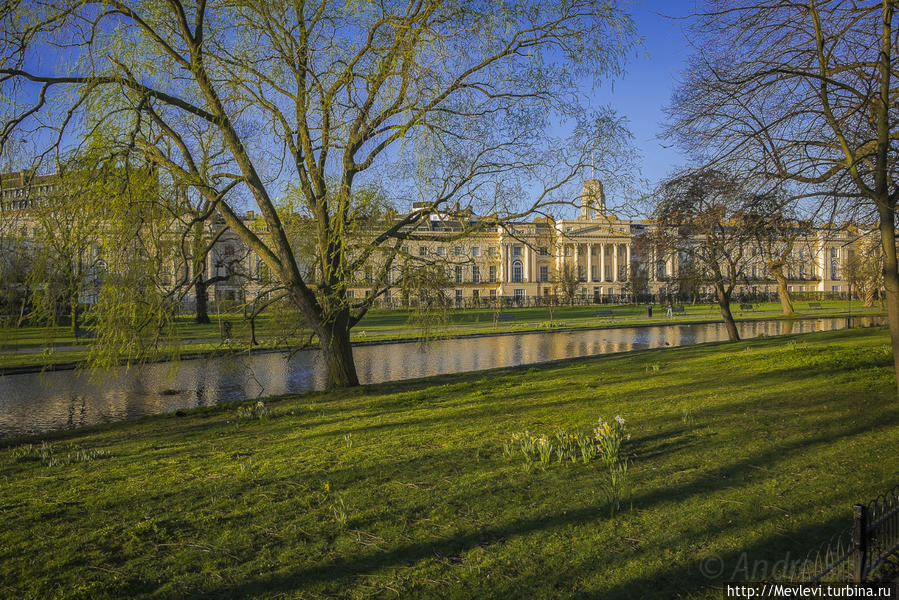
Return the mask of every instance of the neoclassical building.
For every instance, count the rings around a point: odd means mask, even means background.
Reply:
[[[428,257],[445,264],[449,274],[448,294],[460,305],[474,305],[500,299],[512,304],[533,305],[556,301],[572,288],[575,301],[583,303],[630,301],[637,295],[664,295],[674,290],[685,257],[676,253],[665,253],[650,241],[655,226],[651,221],[621,219],[607,209],[601,181],[589,180],[584,183],[579,213],[576,218],[555,220],[539,218],[531,222],[508,223],[479,229],[461,239],[458,235],[467,228],[458,216],[433,215],[416,232],[418,240],[410,241],[407,251],[424,260]],[[860,231],[845,226],[819,228],[797,240],[785,270],[790,292],[817,292],[840,295],[847,292],[844,269]],[[767,271],[761,255],[753,249],[746,250],[751,256],[737,291],[748,296],[774,296],[777,284]],[[358,297],[371,293],[370,276],[359,278],[349,290],[351,296]],[[387,290],[383,304],[398,305],[408,300],[397,296],[396,290]],[[366,273],[377,270],[372,266]]]
[[[438,264],[447,270],[445,294],[458,306],[491,304],[502,300],[505,304],[531,305],[572,300],[583,303],[630,301],[636,296],[665,295],[675,291],[684,258],[677,253],[665,253],[649,241],[655,225],[649,221],[621,219],[607,209],[602,184],[597,180],[585,181],[576,219],[546,219],[472,227],[473,215],[431,215],[418,226],[402,249],[419,264]],[[857,227],[820,227],[797,242],[785,270],[791,292],[814,292],[841,295],[846,293],[845,266],[863,233]],[[233,231],[221,233],[204,262],[206,277],[215,280],[209,287],[210,301],[240,302],[259,291],[266,268]],[[54,175],[30,176],[19,172],[0,175],[0,251],[5,238],[38,239],[40,235],[32,217],[36,200],[57,190],[59,183]],[[777,286],[753,248],[737,292],[753,296],[774,295]],[[348,288],[348,296],[361,299],[372,292],[372,282],[379,265],[372,263],[359,272]],[[415,300],[405,296],[399,286],[391,287],[378,299],[381,306],[398,306]],[[264,223],[250,210],[243,217],[249,227],[264,236]],[[206,226],[210,236],[223,225],[221,219]],[[86,284],[82,301],[89,304],[93,298]],[[387,284],[398,282],[399,272],[390,273]],[[182,297],[187,304],[195,300],[189,291]],[[172,263],[173,276],[185,267]],[[241,277],[226,277],[236,269]]]

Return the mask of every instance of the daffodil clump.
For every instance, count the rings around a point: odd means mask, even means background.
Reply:
[[[269,416],[269,410],[262,401],[257,401],[253,407],[243,406],[238,407],[236,414],[237,420],[261,420]]]
[[[514,433],[508,441],[504,443],[504,452],[509,462],[520,455],[524,460],[527,468],[538,463],[544,466],[552,462],[588,463],[600,457],[606,465],[620,462],[622,444],[630,437],[625,430],[625,420],[618,415],[612,422],[608,423],[601,419],[591,432],[558,430],[553,436],[531,434],[529,431]]]
[[[626,421],[618,414],[611,422],[607,422],[600,418],[597,425],[593,431],[593,435],[598,451],[607,467],[611,467],[622,460],[621,451],[622,446],[625,441],[630,440],[630,436],[625,429]]]

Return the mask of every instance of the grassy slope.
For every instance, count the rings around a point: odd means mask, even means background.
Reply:
[[[237,421],[233,407],[205,409],[65,434],[52,440],[56,457],[76,448],[106,450],[112,456],[58,467],[15,458],[11,447],[0,451],[0,597],[150,598],[491,597],[718,598],[698,569],[704,557],[721,556],[725,579],[741,579],[739,554],[746,550],[749,561],[795,559],[849,523],[851,503],[873,496],[899,479],[899,416],[885,330],[875,329],[641,352],[519,370],[504,370],[369,387],[350,392],[295,396],[267,401],[273,417],[260,421]],[[556,464],[526,474],[520,462],[507,463],[501,444],[514,431],[585,427],[620,413],[632,431],[631,508],[611,518],[604,494],[607,476],[598,465]],[[344,504],[347,523],[339,523]]]

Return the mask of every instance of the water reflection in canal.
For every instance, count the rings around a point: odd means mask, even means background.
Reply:
[[[325,371],[316,351],[304,351],[289,357],[279,353],[256,354],[250,357],[213,358],[181,361],[177,364],[153,364],[129,370],[118,369],[97,378],[73,370],[0,377],[0,437],[67,428],[249,398],[313,390],[322,386]],[[546,332],[435,341],[423,346],[416,343],[398,343],[355,347],[354,352],[360,382],[369,383],[483,369],[650,348],[679,346],[727,339],[722,324],[684,325]],[[752,321],[738,324],[742,338],[831,330],[845,327],[845,317],[795,321]],[[865,326],[884,322],[881,317],[855,317],[852,325]]]

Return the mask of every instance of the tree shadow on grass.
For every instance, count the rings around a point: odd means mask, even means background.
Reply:
[[[589,506],[555,514],[515,520],[505,524],[452,535],[445,538],[407,544],[384,551],[376,551],[348,557],[340,557],[325,563],[304,567],[289,573],[273,573],[233,586],[193,597],[207,598],[251,596],[258,593],[287,593],[313,586],[347,585],[358,577],[386,568],[412,564],[434,556],[454,556],[478,546],[499,543],[508,538],[606,519],[608,514],[603,506]],[[767,477],[756,469],[757,465],[775,463],[782,457],[815,445],[832,441],[829,435],[812,435],[803,439],[772,445],[765,450],[727,464],[708,468],[696,478],[683,484],[650,490],[633,498],[633,505],[643,510],[673,502],[682,502],[698,494],[706,495],[748,486]],[[682,567],[631,580],[611,591],[610,597],[633,597],[632,589],[658,590],[658,586],[676,584],[682,590],[698,589],[703,580],[694,576],[681,581]],[[875,424],[863,423],[846,429],[843,438],[868,434],[873,430],[897,426],[897,418]],[[791,534],[791,540],[799,540],[806,545],[821,537],[821,533],[834,524],[827,522]],[[755,554],[769,557],[772,546],[770,540],[749,549]],[[724,559],[726,563],[738,556],[742,549],[734,549]],[[712,530],[707,534],[714,535],[724,532]],[[773,548],[782,547],[779,542]]]

